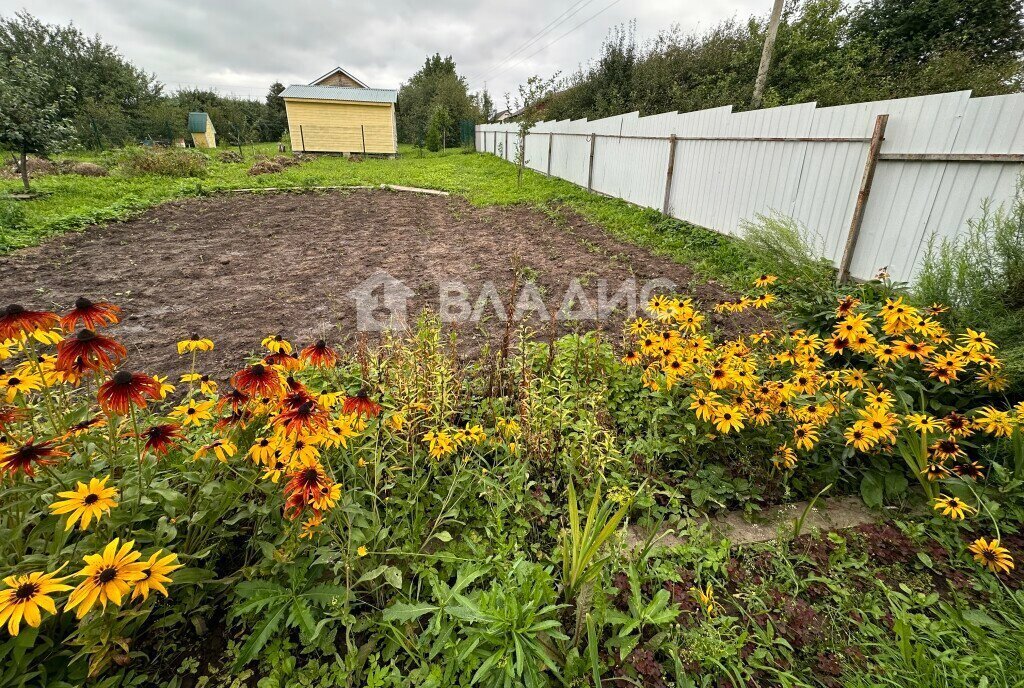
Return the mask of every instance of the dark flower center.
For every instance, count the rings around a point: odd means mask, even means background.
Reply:
[[[8,385],[12,387],[14,387],[18,386],[21,382],[19,378],[11,376],[8,380]]]
[[[320,349],[325,349],[327,345],[326,344],[325,340],[321,339],[318,339],[315,344],[315,348]]]
[[[261,364],[254,364],[251,368],[252,373],[257,376],[262,376],[265,372],[265,367]]]
[[[117,567],[109,566],[100,571],[97,576],[97,581],[102,584],[106,584],[116,579],[118,575]]]
[[[314,468],[310,468],[303,471],[302,476],[302,481],[310,486],[319,482],[319,471]]]
[[[33,599],[39,592],[40,588],[39,584],[31,582],[21,584],[16,590],[14,597],[18,602],[26,602]]]
[[[85,297],[79,297],[75,302],[75,310],[87,310],[93,307],[93,302]]]
[[[76,334],[77,341],[81,342],[85,342],[90,341],[96,338],[95,332],[86,328],[84,328]]]
[[[6,307],[4,314],[6,316],[16,316],[21,314],[25,312],[25,308],[23,306],[16,304],[11,304]]]
[[[122,370],[115,373],[112,378],[114,383],[119,386],[124,386],[129,385],[132,381],[133,376],[131,372],[124,370]]]
[[[96,503],[99,500],[99,496],[93,493],[89,493],[91,494],[86,495],[83,501],[84,504],[89,505]]]
[[[141,572],[143,574],[143,578],[140,580],[147,580],[151,577],[152,573],[152,569],[146,569]]]

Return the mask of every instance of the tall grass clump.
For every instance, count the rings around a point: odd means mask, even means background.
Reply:
[[[1002,347],[1010,383],[1014,392],[1024,392],[1024,176],[1018,183],[1014,198],[1006,205],[993,208],[990,201],[984,202],[978,217],[968,221],[966,231],[940,240],[934,235],[929,239],[921,269],[914,284],[915,295],[923,302],[937,302],[950,306],[949,322],[952,327],[985,330]]]
[[[795,295],[813,296],[832,292],[834,284],[834,269],[830,262],[822,257],[821,240],[820,236],[794,219],[777,213],[767,215],[759,214],[752,220],[746,220],[741,223],[741,230],[749,257],[762,271],[778,275],[781,281],[780,288]]]
[[[180,148],[129,147],[117,152],[114,163],[121,173],[127,176],[155,175],[169,177],[201,177],[206,174],[208,161],[207,156],[199,152]]]

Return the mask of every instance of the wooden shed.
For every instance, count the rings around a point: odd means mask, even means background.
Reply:
[[[298,152],[386,155],[392,156],[397,153],[397,137],[396,114],[397,90],[370,88],[338,67],[308,85],[291,85],[280,94],[285,103],[292,150]]]
[[[188,114],[188,130],[191,134],[194,145],[198,148],[216,148],[216,132],[211,119],[205,112],[194,112]]]

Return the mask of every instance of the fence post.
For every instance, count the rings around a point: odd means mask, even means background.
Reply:
[[[593,187],[592,180],[593,182],[593,166],[595,150],[596,134],[592,133],[590,137],[589,159],[588,166],[588,175],[587,190],[591,191]]]
[[[671,186],[674,172],[676,148],[677,144],[677,138],[675,134],[671,134],[669,140],[669,152],[663,203],[662,213],[669,216],[670,206]]]
[[[304,154],[305,150],[304,137],[302,124],[299,126],[300,130],[300,140],[302,148],[302,151]]]
[[[365,130],[364,125],[360,125],[362,142],[362,150],[363,158],[367,157],[366,156]]]
[[[553,133],[549,133],[548,145],[547,166],[546,174],[550,177],[551,175],[551,163],[552,151]]]
[[[509,153],[509,132],[507,129],[505,132],[505,140],[503,153],[503,157],[507,160],[511,160]]]
[[[839,265],[836,282],[838,286],[849,280],[851,266],[863,220],[884,135],[889,114],[881,114],[876,117],[860,186],[843,254]]]

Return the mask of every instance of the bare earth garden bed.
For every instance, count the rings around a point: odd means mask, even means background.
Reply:
[[[125,309],[125,320],[111,331],[128,346],[134,365],[159,374],[184,372],[173,345],[193,332],[216,339],[217,349],[206,361],[208,373],[224,376],[238,366],[240,355],[271,331],[304,343],[319,337],[338,342],[352,339],[356,324],[356,304],[349,292],[381,270],[413,290],[407,308],[410,318],[425,308],[439,308],[439,283],[454,279],[466,284],[467,303],[475,308],[490,281],[503,304],[508,304],[516,272],[540,294],[551,313],[561,308],[571,282],[576,279],[594,306],[602,289],[611,296],[632,278],[640,288],[650,279],[668,279],[707,308],[730,295],[719,285],[696,279],[688,267],[618,240],[574,214],[561,211],[549,213],[525,206],[479,208],[460,198],[369,190],[323,193],[231,194],[165,203],[128,222],[97,226],[0,258],[0,290],[6,302],[66,310],[78,296],[115,301]],[[493,298],[482,308],[483,319],[458,325],[464,353],[472,353],[505,330]],[[558,322],[558,334],[598,327],[616,340],[629,313],[620,307],[609,319]],[[730,333],[761,328],[758,313],[713,316],[713,324]],[[526,321],[545,339],[552,333],[551,322],[542,322],[533,310]]]

